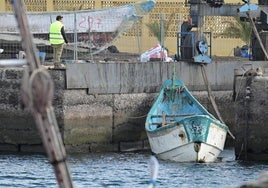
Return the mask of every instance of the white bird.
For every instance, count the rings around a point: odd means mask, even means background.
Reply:
[[[157,157],[151,156],[150,161],[150,166],[149,164],[151,179],[149,183],[149,188],[153,188],[156,187],[156,182],[158,174],[159,168],[159,164],[157,159],[155,158]]]

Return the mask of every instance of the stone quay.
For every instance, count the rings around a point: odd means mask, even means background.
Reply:
[[[206,109],[216,116],[212,106],[209,102],[205,84],[203,80],[200,65],[186,62],[151,62],[143,63],[139,62],[125,63],[107,62],[109,63],[66,63],[66,69],[47,69],[54,82],[54,93],[53,104],[58,124],[67,153],[110,152],[116,152],[150,150],[144,126],[146,116],[161,87],[162,81],[172,77],[174,71],[177,78],[181,79],[192,93]],[[0,152],[44,152],[41,139],[31,113],[26,109],[22,102],[20,91],[24,68],[18,67],[14,68],[0,68],[1,87],[0,104]],[[239,115],[239,99],[234,102],[234,92],[236,76],[235,70],[248,71],[244,69],[249,63],[254,69],[262,67],[267,63],[262,61],[254,62],[247,60],[243,61],[215,61],[205,66],[209,82],[217,105],[223,119],[233,134],[238,136],[239,143],[245,142],[239,133],[243,132],[244,127],[241,125],[243,117]],[[262,108],[267,107],[267,97],[264,96],[260,105],[251,105],[252,111],[262,119],[255,122],[259,125],[267,123],[267,113],[264,117]],[[235,146],[235,141],[229,135],[225,146]],[[263,131],[264,127],[260,130],[264,135],[267,131]],[[263,140],[265,136],[256,138]],[[255,119],[250,119],[254,125]],[[241,91],[245,89],[243,83]],[[258,135],[256,130],[252,134]]]

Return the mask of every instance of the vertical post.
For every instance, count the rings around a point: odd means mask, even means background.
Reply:
[[[181,58],[181,51],[180,53],[181,47],[181,31],[182,33],[181,29],[182,25],[181,16],[179,13],[178,18],[178,25],[177,40],[177,58]]]
[[[77,48],[77,15],[75,11],[74,14],[74,60],[76,61],[78,59]]]
[[[138,52],[140,56],[141,54],[141,48],[140,37],[139,33],[140,34],[139,30],[140,26],[139,22],[140,24],[139,20],[136,24],[136,32],[137,38],[138,48]]]
[[[194,33],[192,32],[190,32],[191,37],[191,41],[192,53],[192,57],[196,56],[195,55],[195,43],[196,37]]]
[[[91,39],[90,41],[91,37],[91,28],[90,15],[88,18],[88,28],[89,26],[88,30],[89,44],[89,51],[92,63],[93,61],[93,57],[92,50],[91,49],[93,45],[91,45]]]
[[[162,49],[164,49],[164,45],[165,35],[165,15],[162,14],[161,17],[161,41],[160,41]]]
[[[161,17],[161,39],[160,44],[161,42],[161,49],[163,53],[165,49],[164,45],[166,44],[164,44],[165,36],[165,15],[162,14]],[[163,61],[165,60],[161,58],[161,61]]]
[[[212,32],[208,33],[210,34],[209,38],[210,36],[210,41],[209,45],[210,49],[210,55],[209,53],[210,56],[208,57],[212,58]]]

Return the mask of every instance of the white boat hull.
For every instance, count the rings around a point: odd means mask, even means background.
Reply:
[[[159,158],[165,160],[169,160],[179,162],[214,162],[217,158],[221,152],[223,150],[227,132],[225,129],[222,129],[214,124],[211,124],[207,135],[206,142],[195,142],[189,141],[188,134],[182,125],[178,125],[169,129],[168,129],[154,133],[147,133],[152,152],[156,154]]]
[[[221,150],[218,148],[208,145],[205,143],[188,143],[190,144],[183,145],[179,147],[172,149],[174,150],[164,152],[157,155],[160,159],[167,160],[169,160],[177,162],[196,162],[203,163],[212,162],[216,161],[218,156],[222,150]],[[194,149],[197,147],[201,149],[198,152]]]

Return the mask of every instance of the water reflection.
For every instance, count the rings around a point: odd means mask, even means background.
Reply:
[[[107,187],[111,188],[116,187],[133,187],[138,188],[147,187],[150,179],[149,165],[150,153],[103,153],[101,154],[91,154],[73,155],[69,156],[68,161],[75,187]],[[223,187],[234,187],[255,179],[259,176],[261,172],[267,170],[268,165],[263,163],[254,163],[235,161],[233,150],[225,150],[221,155],[221,160],[214,163],[205,164],[187,163],[178,163],[167,161],[159,160],[159,171],[157,188],[161,188],[171,187],[192,188],[204,187],[208,188]],[[0,157],[0,187],[57,187],[57,183],[54,176],[54,172],[46,157],[42,155],[1,154]]]

